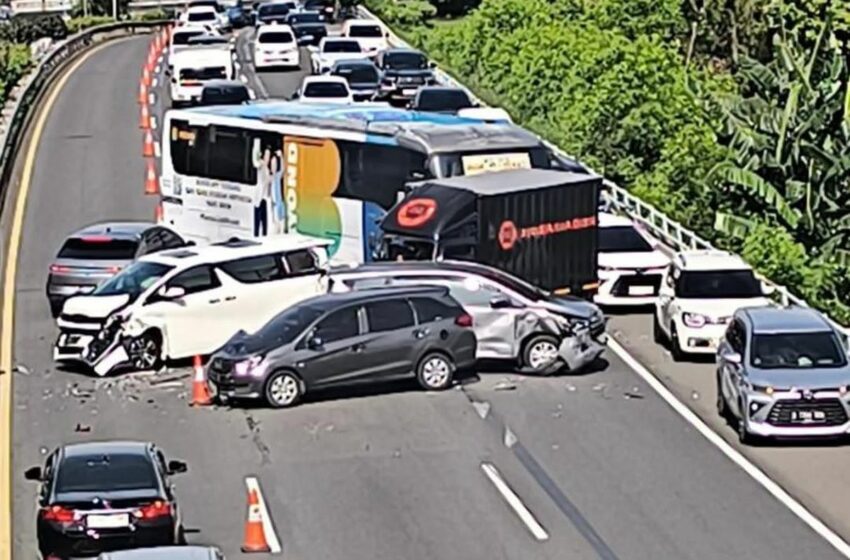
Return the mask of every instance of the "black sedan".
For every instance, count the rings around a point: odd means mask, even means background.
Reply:
[[[426,287],[379,288],[347,293],[332,293],[309,299],[284,311],[254,334],[238,333],[211,360],[208,373],[210,381],[220,398],[244,398],[263,399],[275,408],[294,406],[306,391],[337,385],[371,383],[413,377],[427,390],[441,390],[450,387],[455,372],[474,366],[477,346],[472,319],[443,286]]]
[[[177,505],[169,477],[187,470],[186,464],[179,461],[166,461],[162,451],[151,443],[119,441],[68,444],[52,452],[43,467],[32,467],[25,472],[26,478],[42,483],[38,499],[37,530],[38,545],[42,556],[64,558],[96,555],[104,551],[153,546],[184,544],[183,531]]]
[[[370,101],[374,99],[377,94],[380,83],[380,73],[375,65],[372,61],[363,59],[353,59],[337,61],[330,70],[329,74],[333,76],[338,76],[346,79],[355,101]]]
[[[429,61],[423,53],[419,51],[405,48],[392,48],[379,53],[376,59],[376,63],[382,74],[382,80],[380,90],[380,96],[389,101],[401,100],[408,102],[413,99],[421,86],[436,85],[436,78],[434,72],[435,64]]]

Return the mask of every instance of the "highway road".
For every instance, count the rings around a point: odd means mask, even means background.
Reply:
[[[14,558],[32,558],[34,553],[34,487],[23,479],[23,469],[44,460],[46,451],[63,442],[112,438],[155,440],[171,455],[189,462],[189,472],[176,481],[190,542],[219,544],[229,558],[239,558],[245,512],[245,476],[258,478],[284,557],[357,560],[440,559],[602,559],[841,558],[832,547],[685,422],[616,353],[606,353],[606,363],[582,375],[529,379],[504,372],[487,372],[445,393],[427,394],[406,383],[357,392],[343,390],[319,394],[292,411],[188,407],[189,368],[178,365],[164,372],[97,379],[53,367],[50,347],[56,334],[43,291],[48,264],[65,234],[90,221],[123,218],[150,219],[155,202],[142,194],[143,164],[135,98],[147,41],[137,38],[110,43],[84,59],[59,92],[40,135],[24,223],[15,291],[13,432]],[[808,504],[813,499],[829,514],[843,492],[822,496],[820,484],[841,488],[840,449],[759,449],[750,454]],[[711,417],[711,390],[701,378],[710,366],[675,367],[652,346],[644,316],[614,317],[611,330],[647,365],[680,393],[694,386],[701,394],[691,406]],[[260,96],[287,96],[299,83],[302,72],[256,74],[244,63],[246,77]],[[831,478],[814,482],[801,470],[806,466]],[[829,470],[816,459],[833,461]],[[502,480],[513,490],[503,495]]]

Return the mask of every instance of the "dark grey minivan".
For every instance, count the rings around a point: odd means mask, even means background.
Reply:
[[[471,318],[444,287],[404,287],[400,288],[379,288],[339,294],[327,294],[306,300],[285,310],[252,336],[240,331],[212,358],[208,367],[208,378],[219,399],[239,398],[263,399],[275,409],[295,405],[305,392],[333,385],[369,383],[415,376],[421,386],[428,390],[440,390],[448,388],[456,371],[473,367],[475,360],[477,343]]]

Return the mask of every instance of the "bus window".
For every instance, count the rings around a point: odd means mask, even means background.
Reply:
[[[170,146],[172,165],[177,173],[185,175],[246,184],[256,184],[256,172],[251,159],[252,140],[248,131],[224,126],[194,127],[183,121],[174,120],[172,124],[172,130]]]
[[[469,155],[481,155],[477,153],[466,153],[457,152],[453,153],[444,153],[433,156],[431,163],[431,170],[434,175],[441,178],[451,177],[464,175],[463,157]],[[549,152],[545,147],[541,146],[521,151],[528,154],[531,168],[540,169],[550,168],[551,164],[549,156]],[[510,150],[510,154],[518,154],[521,150]],[[483,152],[489,154],[499,154],[499,152]]]
[[[336,192],[337,196],[373,201],[387,210],[397,202],[397,194],[408,181],[427,176],[426,169],[426,156],[422,153],[398,146],[337,141],[341,153],[343,170],[342,183]]]

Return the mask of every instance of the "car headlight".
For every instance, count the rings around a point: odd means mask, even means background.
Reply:
[[[682,318],[683,323],[688,327],[693,328],[700,328],[706,325],[709,321],[708,317],[704,315],[696,313],[689,313],[685,312],[687,313],[683,313]]]
[[[765,386],[753,384],[749,384],[748,386],[751,391],[762,394],[768,395],[772,395],[775,391],[774,387],[767,385]]]
[[[234,367],[235,376],[242,377],[248,376],[257,377],[261,377],[265,372],[267,364],[265,363],[263,355],[256,355],[236,363]]]

